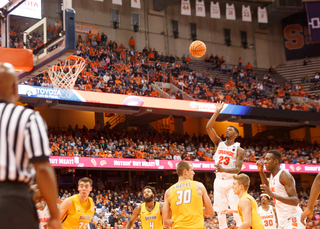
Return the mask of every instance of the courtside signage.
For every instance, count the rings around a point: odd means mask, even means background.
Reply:
[[[176,166],[181,161],[175,160],[165,160],[151,159],[147,161],[143,159],[133,159],[111,158],[75,157],[51,156],[49,159],[51,165],[55,167],[63,167],[94,168],[117,169],[132,169],[155,170],[176,170]],[[320,172],[320,165],[281,164],[281,168],[287,170],[292,173],[316,173]],[[193,164],[194,170],[205,171],[215,171],[215,161],[189,161]],[[255,163],[243,163],[241,171],[246,172],[259,172]]]
[[[77,90],[57,89],[47,87],[43,87],[26,85],[18,85],[18,92],[20,96],[25,97],[41,98],[48,99],[63,100],[83,102],[105,104],[117,105],[122,106],[129,106],[150,108],[170,110],[174,110],[196,112],[214,113],[216,109],[215,103],[191,101],[149,97],[137,96],[131,96],[119,94],[84,91]],[[247,115],[251,113],[252,107],[228,104],[225,104],[221,114],[243,115]]]

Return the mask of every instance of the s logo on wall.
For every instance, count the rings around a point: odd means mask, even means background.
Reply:
[[[311,41],[308,26],[308,21],[306,13],[302,13],[300,14],[295,14],[283,19],[282,22],[284,41],[286,60],[302,59],[308,57],[315,57],[320,56],[320,42]]]

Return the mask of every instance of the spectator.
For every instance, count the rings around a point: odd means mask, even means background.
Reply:
[[[135,50],[135,41],[133,37],[133,35],[129,40],[129,45],[130,49]]]
[[[241,69],[242,67],[242,60],[240,56],[238,59],[238,68]]]
[[[249,61],[248,64],[246,65],[246,69],[249,73],[250,72],[252,71],[252,67]]]
[[[91,45],[92,41],[92,36],[91,29],[88,34],[88,41]]]
[[[105,47],[106,46],[107,38],[107,36],[103,33],[105,32],[102,32],[101,37],[101,41],[103,46]]]
[[[314,75],[315,82],[318,82],[320,77],[320,75],[319,71],[320,70],[316,71],[315,76]]]

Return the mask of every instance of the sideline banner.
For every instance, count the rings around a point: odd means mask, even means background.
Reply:
[[[181,161],[173,160],[165,160],[151,159],[147,162],[146,160],[142,159],[134,159],[112,158],[104,158],[82,157],[73,157],[55,156],[51,156],[49,159],[51,165],[55,167],[73,167],[85,168],[126,169],[133,169],[156,170],[176,170],[176,165]],[[281,168],[287,170],[292,173],[318,173],[320,170],[320,165],[281,164]],[[215,171],[215,161],[189,161],[194,165],[194,170],[201,171]],[[257,167],[255,163],[243,163],[242,172],[258,172]]]
[[[25,85],[18,85],[18,92],[20,96],[25,97],[38,98],[73,101],[82,102],[107,104],[123,106],[127,106],[151,108],[171,110],[175,110],[197,112],[214,113],[216,109],[215,103],[191,101],[149,97],[137,96],[131,96],[119,94],[105,93],[85,91],[65,89],[56,89],[48,87],[44,87]],[[224,104],[224,107],[221,113],[224,114],[245,115],[251,113],[252,107],[228,104]]]
[[[320,3],[319,1],[317,2],[306,2],[306,6],[307,10],[308,20],[309,32],[311,37],[310,40],[313,41],[320,41]]]
[[[291,60],[300,59],[320,56],[320,41],[311,41],[308,26],[308,20],[305,12],[300,14],[295,14],[283,19],[282,22],[284,41],[286,60]]]
[[[76,33],[83,33],[88,34],[90,30],[91,32],[92,35],[97,35],[98,31],[99,33],[99,28],[97,27],[86,25],[76,23]]]

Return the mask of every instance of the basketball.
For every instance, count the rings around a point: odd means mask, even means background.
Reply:
[[[198,58],[202,57],[206,52],[206,47],[205,43],[201,42],[203,41],[197,40],[193,42],[192,42],[189,47],[189,51],[192,56]]]

